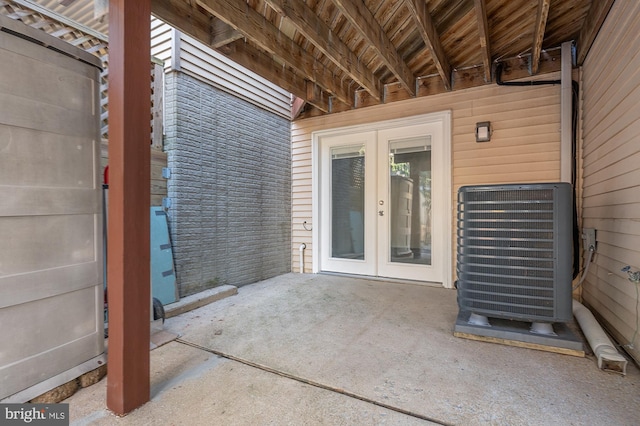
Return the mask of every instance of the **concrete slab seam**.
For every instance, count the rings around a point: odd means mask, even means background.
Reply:
[[[178,338],[174,341],[179,343],[214,354],[227,359],[270,373],[318,388],[346,396],[402,414],[444,426],[454,426],[447,422],[424,415],[397,407],[342,389],[338,388],[288,373],[226,353]]]

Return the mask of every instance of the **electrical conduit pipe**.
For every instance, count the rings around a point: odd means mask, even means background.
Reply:
[[[573,300],[573,313],[593,351],[597,358],[598,366],[601,369],[626,375],[626,370],[627,360],[616,350],[611,341],[604,332],[591,312],[586,307],[576,300]]]

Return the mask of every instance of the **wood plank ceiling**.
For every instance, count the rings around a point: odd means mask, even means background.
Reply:
[[[504,81],[559,69],[559,46],[566,41],[575,41],[578,63],[582,61],[614,0],[151,0],[154,15],[287,90],[302,100],[293,104],[301,106],[303,116],[320,115],[490,83],[495,80],[495,64],[502,63]]]

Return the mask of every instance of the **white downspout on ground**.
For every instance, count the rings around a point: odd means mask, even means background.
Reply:
[[[618,373],[625,375],[626,371],[627,360],[624,356],[620,355],[591,312],[586,307],[576,300],[573,300],[573,313],[597,358],[598,366],[601,369]]]

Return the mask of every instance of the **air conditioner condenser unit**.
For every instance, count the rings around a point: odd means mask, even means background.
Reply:
[[[572,186],[567,183],[534,183],[527,184],[463,186],[458,193],[457,230],[457,280],[459,315],[456,330],[470,326],[473,331],[510,339],[514,335],[502,333],[497,325],[511,326],[513,321],[533,323],[524,333],[557,337],[552,327],[552,323],[565,323],[572,320],[572,231],[573,195]],[[521,340],[520,331],[516,335],[517,340]]]

